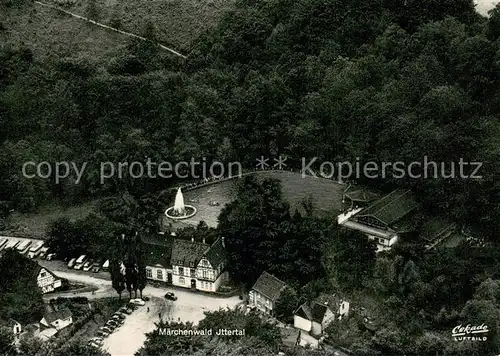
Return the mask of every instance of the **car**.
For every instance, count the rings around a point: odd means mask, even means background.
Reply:
[[[117,328],[122,324],[117,323],[116,321],[110,320],[105,324],[106,327],[113,328],[113,329]]]
[[[100,330],[107,332],[110,334],[114,331],[114,328],[113,328],[106,326],[102,326],[104,327],[100,327]]]
[[[117,326],[123,325],[124,321],[124,319],[114,318],[112,318],[107,322],[116,323]]]
[[[139,307],[137,305],[131,302],[129,302],[126,307],[129,309],[135,310]]]
[[[131,301],[129,302],[135,305],[144,306],[146,304],[142,299],[138,298],[136,299],[129,300]]]
[[[97,344],[98,343],[91,341],[93,342],[89,342],[88,345],[94,348],[98,349],[102,346],[101,345]]]
[[[83,270],[87,272],[90,271],[91,267],[92,269],[92,260],[90,260],[86,262],[83,266]]]
[[[178,298],[174,295],[175,294],[171,292],[167,292],[164,297],[169,300],[176,301],[177,299]]]
[[[99,346],[103,344],[103,340],[104,341],[102,337],[95,337],[89,340],[89,344],[95,343],[96,344]]]
[[[97,333],[97,335],[101,337],[105,337],[109,336],[110,333],[103,330],[98,330]]]
[[[73,268],[74,267],[76,262],[76,258],[72,258],[74,259],[71,259],[68,263],[67,267],[69,268]]]
[[[74,267],[75,270],[80,270],[82,269],[84,264],[82,263],[78,264],[77,263]]]
[[[100,271],[100,266],[102,265],[98,263],[94,263],[92,266],[92,272],[96,273]]]
[[[132,314],[133,310],[134,309],[130,309],[125,307],[123,308],[122,309],[121,307],[120,312],[124,313],[128,315]]]
[[[125,315],[122,314],[118,312],[114,313],[112,317],[116,319],[119,319],[124,320],[126,318]]]

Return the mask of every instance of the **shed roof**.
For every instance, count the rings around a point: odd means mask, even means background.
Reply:
[[[286,283],[282,281],[270,274],[264,271],[258,279],[252,288],[254,290],[260,293],[274,301],[276,301],[285,287],[286,287]]]

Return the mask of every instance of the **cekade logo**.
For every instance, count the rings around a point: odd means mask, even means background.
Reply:
[[[488,326],[484,324],[478,325],[473,325],[469,324],[465,326],[461,324],[457,326],[452,329],[452,337],[457,341],[487,341]]]

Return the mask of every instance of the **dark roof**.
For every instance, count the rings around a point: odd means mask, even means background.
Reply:
[[[145,244],[146,262],[146,266],[154,266],[159,265],[163,267],[167,268],[171,266],[171,258],[172,244],[168,245],[163,245]]]
[[[313,321],[320,323],[322,322],[326,313],[328,309],[328,306],[317,302],[306,302],[300,306],[293,314],[308,320]]]
[[[268,273],[264,271],[258,279],[252,288],[254,290],[260,293],[274,301],[276,301],[281,293],[281,291],[286,287],[286,283],[282,281]]]
[[[45,267],[40,266],[36,261],[25,256],[21,254],[14,250],[10,250],[4,252],[0,257],[1,258],[9,254],[10,262],[17,271],[23,271],[23,276],[28,277],[34,278],[36,279],[42,268],[57,279],[60,279],[54,273]]]
[[[72,316],[72,314],[70,310],[66,307],[65,307],[56,311],[48,312],[44,315],[45,320],[50,324],[51,323],[57,320],[63,320],[68,318]]]
[[[195,242],[187,240],[178,239],[174,239],[173,243],[172,252],[171,262],[173,265],[177,265],[189,267],[196,267],[196,266],[210,246],[208,244],[199,242]]]
[[[335,294],[331,295],[326,294],[322,294],[312,302],[306,302],[299,307],[293,314],[308,320],[313,321],[320,323],[322,322],[327,311],[329,309],[335,314],[342,299],[341,296]]]
[[[397,221],[420,205],[415,200],[411,191],[402,189],[397,189],[382,198],[359,213],[358,212],[357,218],[361,218],[365,216],[372,216],[389,225]]]
[[[227,252],[223,246],[221,237],[220,239],[219,237],[210,247],[206,252],[204,256],[205,256],[210,263],[213,268],[215,268],[221,264],[227,257]]]
[[[163,267],[167,268],[171,266],[171,256],[172,252],[173,238],[168,235],[164,235],[159,234],[155,235],[150,235],[142,236],[141,238],[143,242],[146,255],[146,266],[154,266],[159,265]]]

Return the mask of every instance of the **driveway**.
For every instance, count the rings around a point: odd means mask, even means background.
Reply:
[[[145,306],[141,306],[130,315],[126,317],[125,323],[105,340],[103,348],[113,356],[132,356],[143,345],[146,338],[145,333],[155,330],[155,322],[159,322],[159,315],[161,311],[163,321],[177,321],[197,323],[204,318],[204,312],[217,310],[221,308],[234,308],[242,302],[238,297],[223,298],[164,287],[147,286],[143,292],[143,296],[151,297]],[[43,296],[46,300],[59,297],[72,297],[79,296],[94,299],[117,296],[116,291],[112,288],[110,279],[97,278],[92,275],[81,273],[75,273],[70,270],[62,271],[53,269],[53,273],[62,278],[66,278],[70,281],[91,285],[97,287],[96,292],[73,292],[53,293]],[[174,302],[165,300],[164,296],[167,291],[174,292],[178,299]],[[126,291],[121,295],[125,299],[129,298]]]

